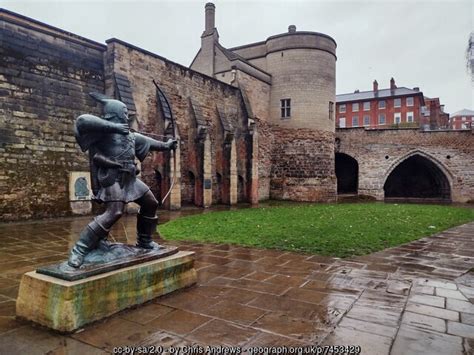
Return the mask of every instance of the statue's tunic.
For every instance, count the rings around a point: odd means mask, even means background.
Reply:
[[[149,191],[149,187],[136,177],[137,171],[135,160],[143,161],[149,152],[151,144],[154,140],[138,133],[129,132],[128,134],[110,133],[103,132],[98,123],[97,117],[90,115],[82,115],[76,123],[75,132],[76,138],[83,152],[89,150],[91,176],[92,182],[92,189],[96,200],[100,202],[105,202],[120,201],[126,203],[137,200]]]
[[[113,168],[100,165],[100,162],[92,162],[98,166],[97,174],[97,178],[100,187],[95,197],[98,201],[102,202],[119,201],[127,203],[138,199],[144,195],[150,188],[141,181],[136,178],[137,172],[135,156],[141,161],[145,158],[149,151],[150,143],[146,137],[142,135],[134,133],[129,133],[128,135],[114,134],[109,134],[96,144],[95,157],[98,154],[120,164],[122,168]]]

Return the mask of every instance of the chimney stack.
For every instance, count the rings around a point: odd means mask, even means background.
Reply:
[[[296,31],[296,26],[294,25],[290,25],[288,28],[288,32],[291,33],[295,33]]]
[[[374,80],[373,83],[373,91],[377,93],[378,91],[378,84],[377,80]]]
[[[393,77],[392,77],[390,81],[390,88],[391,90],[395,90],[397,87],[395,83],[395,81]]]
[[[205,32],[212,32],[215,27],[215,6],[214,4],[209,2],[210,3],[206,3],[205,8]]]

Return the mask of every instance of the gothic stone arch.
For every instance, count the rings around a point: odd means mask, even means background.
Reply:
[[[383,184],[384,198],[409,199],[430,199],[451,200],[452,182],[452,175],[446,167],[436,159],[430,155],[420,150],[415,150],[394,161],[383,176]]]

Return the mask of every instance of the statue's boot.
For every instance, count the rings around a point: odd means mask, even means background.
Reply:
[[[85,256],[91,251],[96,248],[100,240],[102,239],[106,240],[109,231],[102,226],[94,219],[92,222],[87,225],[87,227],[82,230],[79,239],[71,250],[70,255],[68,261],[68,265],[75,268],[79,268],[83,264]]]
[[[152,241],[152,236],[156,229],[158,222],[158,216],[152,217],[145,216],[139,213],[138,212],[137,219],[137,242],[135,246],[147,249],[158,249],[162,247],[160,245]]]

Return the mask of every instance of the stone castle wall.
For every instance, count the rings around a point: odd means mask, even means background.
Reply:
[[[156,89],[151,79],[154,79],[167,96],[173,110],[181,143],[179,151],[180,168],[178,183],[181,187],[181,201],[194,203],[196,198],[202,195],[204,158],[203,143],[198,141],[196,126],[190,107],[190,98],[204,119],[211,144],[210,164],[211,168],[213,203],[229,203],[232,198],[237,199],[238,178],[240,175],[241,185],[249,181],[247,116],[239,89],[182,66],[118,40],[108,40],[107,61],[113,63],[113,71],[127,76],[130,82],[134,100],[137,109],[138,127],[140,131],[161,135],[165,133],[163,119],[158,108]],[[169,153],[155,153],[142,163],[143,180],[152,187],[156,185],[156,169],[164,177],[168,177],[172,168],[169,162]],[[235,143],[225,142],[227,133],[223,127],[221,119],[231,125]],[[244,185],[241,200],[247,201],[247,190]],[[160,191],[166,192],[170,184],[165,181]]]
[[[272,167],[271,171],[270,192],[271,198],[299,201],[331,202],[336,200],[336,182],[334,166],[334,133],[314,130],[273,128],[273,134]]]
[[[417,129],[406,129],[366,130],[362,128],[354,128],[350,129],[338,129],[336,133],[336,151],[347,154],[356,159],[359,166],[359,194],[371,196],[381,200],[385,197],[383,188],[386,180],[391,171],[408,157],[418,154],[432,161],[446,176],[451,186],[451,199],[455,202],[465,202],[474,200],[474,135],[472,131],[421,131]]]
[[[86,154],[82,153],[75,142],[73,131],[73,122],[78,115],[87,112],[99,115],[100,109],[87,93],[93,91],[104,92],[103,54],[105,47],[94,42],[68,35],[59,30],[46,29],[35,23],[25,26],[20,20],[0,18],[0,35],[2,39],[0,62],[0,218],[4,220],[34,217],[62,216],[70,213],[68,193],[68,176],[70,171],[88,171],[88,160]]]

